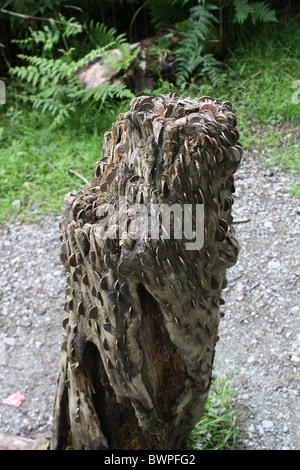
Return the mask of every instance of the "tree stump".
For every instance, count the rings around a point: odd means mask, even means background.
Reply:
[[[199,99],[182,99],[175,93],[169,95],[145,96],[133,99],[129,112],[119,115],[110,132],[105,133],[102,157],[96,164],[95,177],[77,195],[70,193],[65,198],[61,223],[62,238],[61,258],[66,270],[66,298],[59,374],[55,399],[51,449],[63,449],[67,446],[77,449],[137,450],[142,449],[170,450],[183,448],[192,429],[202,416],[209,391],[222,305],[222,290],[226,285],[225,271],[236,263],[239,248],[232,225],[231,207],[233,203],[234,175],[243,154],[231,103],[205,96]],[[202,208],[202,238],[191,243],[196,231],[183,224],[183,213],[186,208],[193,227],[198,223],[194,207]],[[149,237],[150,221],[154,220],[155,236]],[[165,215],[169,224],[160,222]]]

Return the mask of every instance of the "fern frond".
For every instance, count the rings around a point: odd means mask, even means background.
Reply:
[[[248,4],[248,0],[236,0],[234,1],[235,9],[235,13],[234,22],[239,22],[237,23],[243,24],[246,20],[249,14],[252,13],[252,6]]]
[[[119,83],[117,82],[113,83],[105,82],[89,90],[82,90],[77,93],[76,96],[81,98],[82,103],[85,103],[91,100],[98,103],[103,103],[107,100],[111,100],[115,98],[122,99],[120,100],[127,99],[132,99],[134,96],[132,92],[128,89],[124,83]]]
[[[60,13],[59,18],[59,19],[62,23],[62,30],[63,30],[62,34],[64,38],[69,39],[70,37],[77,36],[77,35],[82,33],[83,32],[83,28],[79,25],[78,26],[77,21],[75,18],[71,18],[67,19],[62,15]],[[55,25],[58,30],[58,26],[56,23]]]
[[[269,5],[265,2],[254,2],[252,5],[252,10],[251,15],[253,24],[256,24],[257,21],[268,22],[277,21],[276,16],[275,10],[271,10]]]
[[[88,25],[87,33],[89,40],[94,47],[95,48],[103,47],[107,46],[118,47],[126,42],[126,36],[124,33],[117,35],[117,30],[114,28],[108,28],[105,24],[101,23],[96,23],[92,19]]]
[[[173,51],[176,57],[178,84],[188,81],[189,79],[196,80],[200,75],[205,74],[214,78],[215,83],[219,64],[212,54],[204,54],[207,44],[207,40],[212,37],[211,31],[216,22],[216,18],[212,12],[213,7],[198,5],[190,9],[190,15],[188,19],[176,26],[182,31],[182,39],[179,46]]]
[[[107,51],[113,49],[115,44],[112,42],[113,43],[109,43],[105,46],[99,47],[90,51],[83,57],[77,61],[75,62],[74,60],[74,65],[77,69],[82,67],[88,63],[89,61],[94,60],[98,57],[100,57],[104,55]]]
[[[134,52],[130,47],[128,43],[122,45],[118,48],[118,52],[116,53],[112,51],[108,50],[103,54],[103,58],[110,66],[116,70],[116,74],[122,70],[126,70],[138,55],[140,51],[140,48],[135,49]]]
[[[243,24],[247,19],[250,16],[253,24],[256,24],[257,21],[268,22],[277,21],[276,17],[275,10],[271,10],[269,5],[265,1],[248,3],[248,0],[234,0],[235,9],[235,13],[234,22],[239,22],[237,23]]]
[[[98,56],[105,57],[118,70],[125,69],[137,54],[138,50],[132,52],[127,42],[124,34],[117,35],[115,28],[109,29],[103,25],[95,23],[93,27],[101,41],[101,45],[90,51],[82,57],[76,60],[74,59],[75,49],[67,46],[66,50],[56,48],[56,58],[37,54],[33,55],[19,54],[19,58],[28,65],[17,66],[12,69],[12,73],[22,81],[20,86],[24,89],[19,95],[22,100],[41,112],[50,114],[53,118],[53,126],[57,126],[65,120],[70,118],[79,106],[84,105],[88,106],[93,103],[101,106],[115,99],[132,99],[134,95],[123,83],[114,83],[106,82],[99,86],[90,90],[85,90],[77,78],[76,71],[83,66]],[[49,46],[59,42],[57,35],[51,36],[52,23],[48,28],[46,27],[39,31],[31,31],[31,41],[24,41],[22,45],[30,48],[33,42],[41,45],[44,52]],[[73,19],[64,23],[60,29],[60,36],[67,38],[78,33],[78,28],[74,28],[70,23]],[[117,47],[121,49],[117,60],[109,50]]]
[[[223,83],[226,76],[226,74],[222,73],[221,64],[212,54],[206,53],[208,54],[203,55],[202,68],[201,70],[202,74],[206,75],[209,77],[211,84],[213,87],[217,87],[222,86]]]

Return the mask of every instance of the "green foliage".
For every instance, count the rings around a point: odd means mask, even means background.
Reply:
[[[264,156],[262,162],[264,166],[281,168],[297,175],[300,170],[300,134],[299,129],[300,105],[293,102],[292,96],[295,91],[293,84],[300,75],[300,49],[294,46],[300,42],[300,29],[296,20],[290,20],[276,23],[271,22],[263,23],[255,35],[250,33],[240,36],[228,54],[226,61],[228,68],[224,70],[225,78],[222,86],[214,86],[210,83],[203,84],[183,82],[176,86],[163,80],[157,82],[158,87],[153,94],[177,91],[182,97],[207,95],[216,96],[224,100],[230,99],[238,116],[238,125],[240,132],[240,141],[245,149],[255,149],[259,154]],[[287,190],[299,197],[299,186],[290,187],[289,178],[287,178]]]
[[[220,68],[220,64],[211,53],[207,53],[208,47],[208,42],[216,39],[212,32],[216,19],[213,13],[216,7],[208,6],[198,5],[190,9],[190,15],[188,19],[181,23],[177,24],[175,30],[181,35],[180,45],[174,51],[177,63],[177,72],[178,84],[191,79],[194,81],[200,77],[198,76],[207,74],[212,81],[216,86],[222,76],[218,72]]]
[[[133,95],[131,91],[129,91],[124,83],[112,83],[106,82],[96,87],[88,90],[82,90],[77,93],[77,97],[81,97],[82,104],[89,102],[100,103],[99,110],[101,110],[103,105],[108,103],[110,100],[111,102],[115,99],[124,100],[133,98]]]
[[[224,32],[224,25],[227,24],[227,31],[231,31],[232,36],[234,31],[233,23],[244,24],[250,16],[253,24],[255,24],[259,21],[264,22],[276,21],[275,11],[270,9],[269,5],[265,2],[253,2],[249,5],[248,0],[234,0],[234,15],[231,14],[232,0],[204,1],[198,1],[199,4],[190,8],[188,18],[181,22],[175,24],[174,33],[180,36],[179,46],[174,48],[177,64],[177,83],[180,84],[184,82],[194,82],[200,79],[209,80],[212,86],[216,87],[220,87],[224,84],[225,74],[217,54],[223,50]],[[186,6],[190,3],[184,0],[181,4]],[[225,11],[228,16],[223,16]]]
[[[232,450],[237,446],[239,439],[238,422],[239,412],[233,406],[232,401],[233,397],[237,395],[236,391],[232,389],[232,373],[228,377],[222,376],[212,382],[206,406],[206,410],[201,420],[192,432],[190,440],[190,444],[192,448],[204,450]]]
[[[52,122],[51,116],[46,113],[42,114],[37,110],[27,109],[23,106],[18,112],[11,113],[0,122],[0,223],[11,222],[16,220],[30,222],[38,220],[41,214],[59,214],[65,195],[71,191],[78,192],[84,184],[81,179],[69,171],[70,168],[80,174],[88,180],[92,179],[95,169],[95,164],[101,157],[104,132],[110,129],[113,121],[118,114],[128,108],[128,103],[124,105],[114,103],[100,112],[94,108],[92,112],[82,114],[77,112],[70,121],[66,121],[63,126],[52,130],[49,126]],[[15,200],[20,202],[16,205],[12,204]]]
[[[183,18],[186,18],[186,14],[190,7],[194,5],[198,1],[184,0],[145,0],[144,4],[150,15],[152,25],[156,31],[162,31],[167,29]]]
[[[89,179],[94,169],[94,162],[100,158],[103,133],[111,128],[111,124],[118,114],[128,108],[132,94],[124,84],[106,83],[92,90],[84,90],[74,75],[77,69],[100,53],[118,71],[125,70],[136,53],[130,50],[124,34],[113,28],[88,19],[82,28],[74,19],[65,20],[58,16],[64,23],[59,25],[53,21],[41,23],[27,22],[26,34],[13,46],[18,46],[22,63],[13,69],[18,92],[17,107],[12,83],[4,78],[7,84],[7,104],[0,109],[0,221],[20,214],[27,220],[32,220],[34,207],[43,212],[58,213],[66,192],[82,188],[82,181],[67,171],[72,168]],[[174,10],[184,7],[185,12],[180,21],[174,12],[177,23],[157,42],[161,58],[166,51],[176,55],[181,72],[176,84],[159,78],[155,91],[145,90],[150,94],[178,91],[182,97],[208,95],[231,101],[237,114],[241,142],[246,150],[255,148],[264,158],[263,165],[280,167],[295,174],[299,173],[299,129],[300,105],[293,103],[292,96],[295,91],[292,85],[300,76],[300,60],[298,44],[300,40],[299,23],[294,19],[263,22],[254,24],[250,9],[243,23],[233,22],[238,8],[231,0],[198,1],[171,0]],[[225,61],[218,54],[221,22],[224,28],[224,38],[230,31],[230,24],[234,26],[235,36],[229,35],[230,40]],[[121,56],[110,55],[109,49],[121,49]],[[19,0],[10,4],[18,4],[23,13],[30,1],[25,0],[23,11]],[[299,197],[299,186],[295,184],[290,190]],[[46,0],[39,5],[47,15]],[[142,18],[147,9],[145,5],[138,17]],[[20,206],[11,205],[13,200],[20,200]],[[180,34],[180,42],[172,39]],[[229,19],[230,4],[233,13]],[[253,7],[254,1],[246,3]],[[115,0],[115,7],[121,0]]]
[[[254,25],[259,21],[266,22],[270,22],[277,21],[275,11],[270,9],[270,7],[265,1],[259,2],[253,2],[249,4],[248,0],[234,0],[235,12],[234,21],[238,23],[242,24],[250,17]]]
[[[17,40],[12,40],[12,43],[17,43],[22,50],[26,49],[29,51],[40,45],[42,46],[42,54],[48,57],[50,53],[52,54],[54,48],[60,40],[60,32],[53,21],[51,21],[43,26],[43,30],[33,30],[30,26],[29,29],[30,35],[26,38],[21,39]]]
[[[30,30],[30,35],[26,40],[16,41],[23,49],[31,48],[33,44],[38,47],[39,55],[19,54],[19,58],[27,65],[17,66],[10,70],[19,81],[20,92],[19,97],[23,102],[44,113],[50,113],[53,118],[51,126],[56,127],[75,114],[79,106],[85,103],[94,103],[100,107],[105,103],[107,104],[115,99],[128,99],[133,97],[132,93],[128,90],[124,84],[111,83],[107,82],[90,90],[84,90],[76,76],[78,69],[97,57],[102,56],[116,70],[116,74],[121,70],[126,68],[139,51],[131,52],[123,33],[118,36],[114,28],[108,30],[105,25],[95,25],[92,21],[87,36],[92,39],[96,47],[80,58],[75,58],[75,48],[69,46],[69,41],[79,34],[83,34],[81,29],[75,26],[73,18],[67,21],[62,18],[64,28],[60,28],[53,22],[38,31]],[[116,58],[108,51],[115,48],[119,48],[121,54]],[[57,50],[57,45],[62,40],[65,48]]]
[[[228,34],[229,30],[233,36],[233,24],[237,22],[241,25],[250,17],[254,25],[259,21],[264,22],[276,21],[275,12],[264,2],[254,2],[249,5],[248,0],[234,0],[234,11],[232,15],[232,0],[219,0],[217,1],[199,1],[198,4],[190,7],[188,17],[182,21],[175,24],[173,28],[173,34],[178,35],[180,39],[178,46],[173,49],[177,65],[177,86],[185,82],[194,83],[198,81],[208,81],[214,87],[220,88],[224,84],[225,74],[218,52],[222,53],[224,44],[224,27],[226,24]],[[166,13],[164,10],[167,4],[161,5],[154,2],[152,14],[153,19],[157,17],[165,18]],[[168,0],[171,5],[189,7],[191,2],[187,1]]]
[[[104,23],[100,23],[96,22],[93,19],[89,22],[86,34],[89,40],[88,44],[96,48],[100,46],[105,46],[109,45],[114,44],[118,45],[126,43],[126,38],[124,33],[117,35],[117,31],[114,27],[108,28]]]
[[[117,68],[126,68],[130,62],[131,54],[123,33],[117,34],[116,25],[129,20],[128,28],[131,39],[133,30],[139,31],[143,38],[146,30],[148,32],[150,19],[152,31],[165,32],[168,37],[171,32],[181,38],[174,50],[178,67],[177,84],[205,81],[219,87],[224,83],[224,68],[221,62],[227,49],[227,45],[236,40],[237,34],[244,33],[250,21],[254,25],[263,22],[276,21],[275,13],[266,1],[236,0],[131,0],[127,2],[120,0],[104,0],[98,9],[91,2],[87,2],[79,16],[81,22],[88,14],[103,18],[102,23],[90,17],[82,27],[74,18],[67,20],[59,13],[61,10],[73,12],[77,10],[59,0],[45,0],[37,5],[32,6],[30,1],[12,0],[14,8],[22,12],[30,11],[34,15],[48,15],[52,8],[52,15],[64,24],[60,27],[52,20],[41,28],[38,22],[29,27],[23,38],[18,40],[19,46],[26,47],[27,56],[36,56],[57,59],[57,51],[65,50],[68,61],[73,63],[82,58],[87,59],[87,55],[90,51],[95,52],[102,48],[122,47],[122,59],[116,64]],[[115,24],[112,28],[105,26],[103,21]],[[64,114],[72,114],[72,104]],[[67,44],[71,39],[72,47]],[[117,19],[117,10],[121,16]],[[124,32],[125,24],[120,29]],[[113,88],[111,96],[115,97]],[[21,20],[12,17],[16,22]],[[118,90],[120,95],[123,90]],[[97,92],[97,96],[102,94]]]
[[[300,42],[300,30],[297,20],[283,22],[279,24],[265,23],[255,35],[251,34],[241,37],[232,49],[227,61],[229,68],[227,75],[227,85],[221,93],[225,96],[230,91],[231,99],[239,105],[241,119],[244,119],[245,132],[249,132],[248,121],[256,121],[259,125],[268,124],[277,125],[284,121],[296,121],[300,119],[300,106],[293,103],[292,96],[295,90],[292,86],[294,81],[300,76],[300,50],[294,45]]]
[[[297,197],[300,198],[300,184],[296,184],[298,185],[292,185],[290,189],[291,194],[292,194]]]
[[[297,20],[289,20],[288,22],[282,21],[276,23],[265,23],[256,34],[241,36],[230,53],[227,62],[229,67],[225,84],[218,92],[220,99],[229,99],[233,103],[238,117],[238,125],[240,133],[240,140],[246,151],[255,149],[258,154],[262,156],[262,166],[272,168],[280,168],[293,175],[293,181],[300,173],[300,133],[299,129],[300,111],[300,105],[292,101],[294,91],[293,84],[300,75],[300,50],[294,45],[300,42],[300,30]],[[287,175],[286,190],[299,197],[299,186],[291,186],[290,179]],[[207,94],[214,95],[215,91]]]
[[[207,52],[202,58],[202,66],[201,73],[209,78],[209,82],[213,87],[220,88],[224,83],[226,77],[226,73],[224,71],[222,67],[222,63],[215,58],[213,54]]]

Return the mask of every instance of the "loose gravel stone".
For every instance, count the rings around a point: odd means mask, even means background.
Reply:
[[[63,268],[59,258],[60,241],[59,220],[44,216],[43,226],[14,224],[0,231],[0,241],[1,262],[0,271],[0,431],[26,436],[35,431],[42,432],[49,429],[52,421],[52,411],[59,360],[61,333],[61,317],[63,309],[64,281]],[[25,400],[19,408],[1,404],[3,400],[19,390],[25,396]]]
[[[299,225],[300,219],[299,200],[287,193],[287,184],[295,184],[290,175],[281,170],[265,173],[260,157],[253,153],[246,155],[236,175],[236,187],[234,209],[235,221],[250,219],[248,223],[239,223],[235,225],[241,251],[237,265],[228,271],[228,286],[223,292],[225,317],[221,319],[220,330],[215,359],[215,374],[233,372],[234,386],[239,393],[234,399],[233,405],[241,411],[240,426],[243,433],[238,449],[285,450],[300,449],[300,401],[299,397],[300,357],[300,292]],[[52,410],[60,355],[61,325],[63,314],[65,279],[59,255],[60,245],[59,217],[55,219],[44,216],[42,226],[13,224],[0,231],[0,432],[14,433],[25,437],[50,430],[52,420]],[[3,405],[1,401],[17,391],[22,392],[26,399],[19,408]]]
[[[235,220],[250,219],[249,223],[241,223],[236,225],[237,238],[242,246],[237,265],[228,271],[228,285],[223,295],[226,302],[224,306],[225,317],[221,319],[220,332],[220,340],[217,344],[215,366],[218,371],[234,372],[235,389],[240,392],[234,400],[236,406],[241,412],[240,428],[246,430],[238,447],[250,449],[300,449],[300,404],[299,393],[300,389],[299,372],[300,343],[299,338],[300,325],[299,232],[299,200],[287,192],[287,183],[295,184],[284,171],[276,170],[271,177],[264,175],[261,159],[251,154],[244,160],[236,175],[236,191],[234,204]]]

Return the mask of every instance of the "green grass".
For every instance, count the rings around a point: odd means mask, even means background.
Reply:
[[[108,109],[97,116],[97,112],[85,122],[72,123],[56,130],[49,130],[50,120],[36,111],[24,110],[12,116],[4,116],[0,122],[0,223],[10,222],[16,219],[28,222],[38,220],[39,214],[45,213],[52,214],[58,214],[63,204],[64,196],[70,191],[78,192],[85,183],[82,179],[69,171],[70,168],[80,174],[88,180],[92,178],[96,163],[101,157],[104,132],[111,129],[111,125],[120,110],[116,105],[114,109]]]
[[[269,122],[275,124],[279,123],[283,120],[300,119],[300,107],[292,103],[292,96],[295,91],[292,86],[293,82],[299,79],[300,69],[300,51],[296,46],[300,41],[300,30],[298,22],[290,20],[276,24],[269,23],[261,25],[260,29],[254,34],[250,33],[239,41],[229,56],[229,75],[231,79],[229,85],[234,82],[235,86],[231,91],[232,96],[244,107],[246,118],[255,119],[264,123]]]
[[[300,198],[300,184],[295,184],[297,185],[292,185],[290,188],[290,190],[291,194],[292,194],[297,197]]]
[[[300,103],[295,103],[292,96],[296,91],[292,84],[300,78],[300,49],[295,45],[300,43],[300,30],[298,22],[292,20],[276,24],[262,24],[260,31],[240,40],[239,44],[231,54],[229,61],[230,68],[226,88],[221,92],[224,98],[229,98],[233,103],[237,113],[242,144],[246,148],[255,148],[259,151],[264,150],[265,160],[266,165],[297,171],[300,171],[300,132],[299,128],[300,116]]]
[[[65,194],[70,191],[78,191],[84,184],[82,180],[67,170],[71,168],[89,180],[92,176],[96,162],[101,157],[103,133],[109,130],[118,113],[129,107],[129,102],[103,108],[101,113],[90,106],[89,111],[79,108],[76,117],[57,130],[50,130],[51,117],[20,106],[19,112],[14,112],[14,95],[8,91],[7,104],[1,105],[0,124],[0,223],[16,219],[30,221],[37,218],[39,214],[46,213],[55,214],[59,213]],[[298,174],[300,169],[300,104],[293,103],[292,97],[295,91],[292,84],[300,78],[300,50],[296,45],[300,43],[300,29],[296,21],[290,20],[272,24],[262,24],[255,34],[248,33],[241,37],[224,62],[227,78],[223,89],[215,89],[208,83],[180,90],[183,96],[210,94],[231,101],[238,118],[238,126],[240,133],[240,141],[245,149],[256,150],[263,156],[262,165],[276,167]],[[160,92],[166,93],[175,88],[166,82],[162,82]],[[288,190],[300,197],[300,185],[294,184]]]
[[[232,389],[232,382],[233,378],[232,373],[227,376],[222,375],[212,382],[206,407],[206,410],[201,420],[192,432],[190,440],[190,444],[191,448],[206,450],[234,450],[238,444],[241,432],[238,429],[238,425],[239,413],[237,409],[233,407],[232,402],[233,397],[239,393]]]

